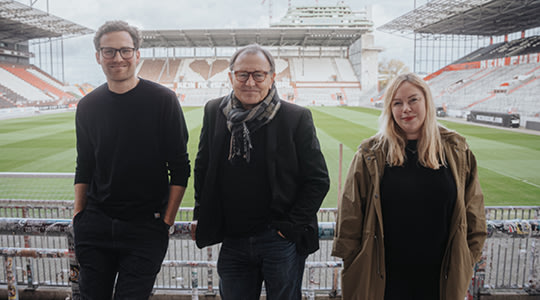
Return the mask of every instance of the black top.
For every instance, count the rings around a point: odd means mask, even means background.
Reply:
[[[111,92],[105,83],[86,96],[79,102],[76,115],[77,149],[78,154],[75,178],[75,183],[89,183],[87,194],[89,207],[97,207],[112,217],[132,220],[142,218],[152,217],[154,212],[164,212],[168,201],[169,184],[186,186],[190,171],[187,149],[188,133],[183,114],[176,96],[171,90],[150,81],[141,78],[137,86],[124,94],[118,94]]]
[[[392,167],[386,166],[381,184],[381,194],[386,264],[390,277],[393,270],[411,271],[425,268],[433,270],[435,274],[422,276],[435,276],[439,278],[440,267],[449,236],[450,222],[457,195],[456,186],[451,170],[445,167],[435,170],[421,166],[418,162],[416,141],[409,141],[406,148],[407,162],[401,167]]]
[[[220,194],[223,200],[223,211],[225,227],[225,236],[244,237],[251,236],[267,227],[271,223],[270,212],[271,192],[267,172],[265,155],[266,125],[258,130],[250,134],[252,145],[250,162],[238,157],[231,161],[228,160],[229,149],[227,144],[227,149],[224,149],[220,169]],[[226,136],[226,140],[230,140],[230,133]]]

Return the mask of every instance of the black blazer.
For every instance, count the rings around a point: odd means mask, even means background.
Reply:
[[[329,188],[329,178],[326,163],[322,154],[310,111],[305,108],[281,100],[281,107],[271,122],[267,124],[266,158],[271,190],[271,212],[273,217],[272,224],[290,240],[296,243],[298,252],[302,254],[312,253],[319,249],[317,216],[316,215]],[[197,246],[200,248],[221,242],[223,238],[223,218],[220,198],[215,188],[220,155],[226,141],[227,132],[226,119],[219,107],[223,97],[208,102],[205,107],[204,116],[194,171],[195,199],[194,220],[198,220],[196,239]]]

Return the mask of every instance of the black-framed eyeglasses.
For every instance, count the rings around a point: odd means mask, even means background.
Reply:
[[[111,59],[115,57],[117,52],[119,52],[121,57],[124,59],[128,59],[132,58],[134,54],[136,49],[135,48],[125,47],[118,49],[110,47],[101,47],[100,50],[101,54],[104,58]]]
[[[263,82],[266,78],[267,75],[271,73],[272,72],[262,71],[256,71],[252,72],[242,71],[232,71],[233,74],[237,80],[241,82],[247,82],[250,76],[252,77],[254,81],[259,82]]]

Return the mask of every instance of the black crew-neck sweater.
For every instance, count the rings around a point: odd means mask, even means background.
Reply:
[[[130,220],[135,220],[152,218],[155,212],[164,212],[168,201],[169,184],[174,185],[186,186],[190,171],[190,167],[186,145],[188,134],[183,114],[177,97],[170,89],[150,81],[140,79],[138,85],[128,92],[121,94],[111,92],[105,83],[79,101],[76,116],[77,146],[78,151],[75,183],[88,183],[88,207],[100,209],[112,217]]]
[[[418,162],[418,157],[416,141],[409,141],[406,148],[407,159],[404,165],[395,167],[386,166],[381,184],[381,196],[384,232],[385,256],[386,265],[389,272],[393,270],[411,271],[426,268],[439,271],[441,263],[448,240],[450,223],[457,195],[455,182],[450,169],[445,167],[435,170],[421,166]],[[434,276],[439,276],[438,271]]]

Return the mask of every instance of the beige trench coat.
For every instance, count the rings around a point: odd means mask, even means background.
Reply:
[[[344,264],[342,275],[342,295],[345,300],[361,299],[376,300],[383,300],[385,285],[384,237],[379,189],[385,165],[385,155],[382,149],[370,150],[375,140],[371,138],[362,143],[351,163],[338,207],[338,215],[332,255],[343,258]],[[457,190],[457,199],[452,217],[449,238],[442,264],[440,284],[441,300],[462,300],[465,296],[473,271],[474,264],[480,259],[482,248],[487,235],[483,196],[478,179],[476,161],[464,138],[454,132],[441,128],[441,135],[448,164],[455,179]]]

